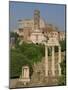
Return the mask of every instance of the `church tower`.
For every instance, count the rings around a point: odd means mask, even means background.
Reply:
[[[34,30],[39,29],[40,29],[40,11],[39,10],[35,10],[34,13]]]

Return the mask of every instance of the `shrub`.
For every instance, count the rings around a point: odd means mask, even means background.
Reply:
[[[29,66],[31,72],[32,72],[32,68],[31,63],[29,60],[30,59],[26,59],[28,58],[21,53],[14,50],[12,50],[11,53],[10,66],[10,78],[15,78],[20,76],[21,75],[22,67],[22,66],[27,65]],[[30,74],[31,76],[31,73]]]
[[[66,50],[66,41],[64,40],[62,41],[60,41],[61,49],[62,52]]]

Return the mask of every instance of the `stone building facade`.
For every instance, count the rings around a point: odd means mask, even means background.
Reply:
[[[41,42],[46,40],[47,36],[49,40],[47,41],[52,41],[50,40],[55,41],[57,42],[59,40],[64,40],[65,38],[65,33],[63,32],[58,32],[56,28],[55,27],[51,25],[46,23],[45,20],[43,20],[40,16],[40,11],[39,10],[35,10],[34,13],[33,18],[31,19],[18,20],[18,28],[17,32],[22,40],[26,42],[41,43]]]

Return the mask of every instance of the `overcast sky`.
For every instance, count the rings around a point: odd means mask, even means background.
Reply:
[[[60,29],[58,30],[65,31],[65,5],[50,4],[35,3],[31,3],[19,2],[10,1],[9,6],[9,27],[10,31],[16,30],[17,28],[17,23],[19,19],[28,19],[33,18],[33,14],[35,9],[41,10],[40,11],[41,18],[44,18],[47,23],[52,24],[57,27]]]

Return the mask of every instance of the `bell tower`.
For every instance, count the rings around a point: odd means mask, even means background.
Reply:
[[[35,10],[34,13],[34,30],[41,28],[40,27],[40,11],[39,10]]]

